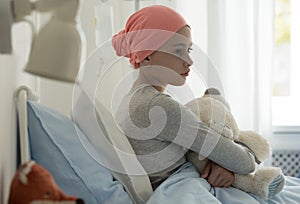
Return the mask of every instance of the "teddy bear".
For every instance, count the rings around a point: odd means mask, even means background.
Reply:
[[[14,176],[11,183],[8,204],[55,204],[84,204],[83,200],[73,196],[67,196],[56,184],[52,176],[46,169],[32,161],[28,161],[21,165]]]
[[[233,186],[246,192],[251,193],[264,199],[268,199],[281,191],[285,184],[285,180],[280,168],[276,167],[261,167],[258,165],[269,157],[271,152],[269,143],[264,137],[253,131],[248,131],[240,130],[230,110],[230,107],[228,103],[216,88],[210,88],[205,91],[204,95],[189,102],[186,105],[200,120],[221,135],[230,139],[237,143],[246,147],[254,154],[257,165],[257,169],[252,173],[246,174],[234,174],[235,179]],[[199,156],[199,154],[189,150],[186,154],[187,160],[193,164],[201,175],[202,172],[209,159]]]

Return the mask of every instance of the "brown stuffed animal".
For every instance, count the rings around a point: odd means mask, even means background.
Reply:
[[[9,200],[8,204],[49,204],[53,203],[68,204],[84,204],[84,201],[76,197],[70,196],[65,195],[62,191],[56,184],[51,174],[45,169],[41,166],[37,164],[33,161],[29,161],[21,165],[15,175],[13,179],[10,187],[10,191]]]

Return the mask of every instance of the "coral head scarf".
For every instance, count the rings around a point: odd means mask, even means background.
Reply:
[[[175,11],[165,6],[159,5],[152,6],[146,7],[136,12],[130,16],[126,23],[125,29],[121,31],[113,36],[112,43],[117,55],[126,57],[130,59],[130,63],[132,64],[134,68],[138,68],[138,64],[147,57],[157,50],[180,29],[187,24],[183,17]]]

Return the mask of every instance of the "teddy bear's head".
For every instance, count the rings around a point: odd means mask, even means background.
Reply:
[[[190,108],[193,113],[197,115],[199,119],[213,129],[221,134],[226,137],[232,138],[233,140],[237,139],[239,130],[238,126],[230,110],[230,107],[228,103],[218,90],[214,88],[210,88],[205,91],[204,96],[194,99],[185,105]]]
[[[72,196],[68,196],[63,193],[56,184],[51,174],[45,169],[41,166],[37,164],[33,161],[29,161],[21,165],[15,175],[11,183],[9,199],[9,204],[23,204],[38,203],[38,201],[62,201],[62,202],[71,201],[67,203],[80,203],[78,204],[84,203],[82,200]],[[60,203],[56,202],[54,203]]]
[[[270,146],[267,139],[257,133],[253,131],[244,131],[239,129],[237,124],[230,110],[230,106],[225,99],[218,90],[213,88],[207,89],[202,97],[194,99],[186,104],[197,117],[201,119],[201,121],[223,136],[231,139],[245,146],[249,149],[254,152],[257,163],[266,160],[270,155]]]

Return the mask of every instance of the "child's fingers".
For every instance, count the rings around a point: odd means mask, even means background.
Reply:
[[[211,168],[211,164],[212,163],[208,162],[205,167],[200,177],[201,178],[205,178],[209,175]]]

